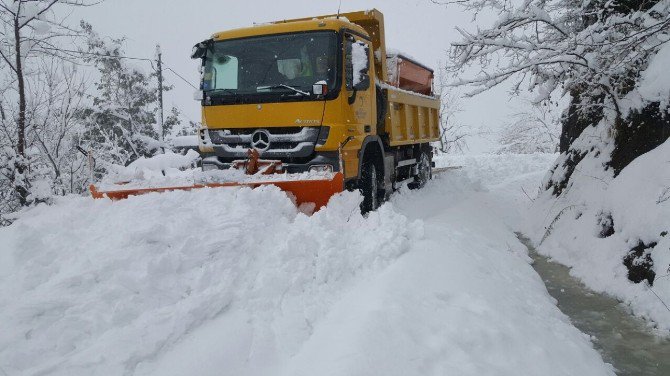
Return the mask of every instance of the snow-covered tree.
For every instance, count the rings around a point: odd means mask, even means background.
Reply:
[[[76,111],[74,104],[81,98],[80,83],[68,78],[62,65],[73,57],[70,43],[82,36],[79,30],[67,24],[67,8],[92,5],[94,1],[84,0],[0,0],[0,115],[1,122],[0,147],[0,185],[2,189],[2,212],[30,204],[54,189],[53,182],[63,179],[63,166],[59,160],[70,136],[64,136],[63,129],[50,128],[54,122],[69,129],[73,126],[72,116]],[[45,134],[45,127],[49,128]]]
[[[38,102],[37,111],[31,117],[33,125],[30,129],[29,138],[33,146],[37,151],[31,168],[40,173],[37,177],[48,182],[52,193],[60,195],[71,193],[79,193],[85,190],[88,176],[85,156],[78,151],[79,141],[84,129],[81,114],[87,102],[86,98],[87,82],[83,75],[79,73],[77,66],[53,57],[49,57],[44,60],[40,67],[38,92],[31,93],[32,100]]]
[[[467,138],[471,135],[469,126],[459,121],[456,116],[462,109],[459,95],[454,88],[448,86],[448,77],[444,69],[440,68],[438,72],[437,79],[435,83],[436,89],[436,93],[440,98],[441,102],[439,117],[440,134],[439,147],[439,151],[443,153],[454,153],[463,152],[467,147]]]
[[[626,107],[621,102],[624,96],[634,88],[634,81],[645,68],[645,64],[668,40],[668,29],[670,25],[668,1],[627,1],[525,0],[517,3],[503,0],[457,1],[471,11],[499,10],[500,16],[493,26],[473,33],[459,28],[463,41],[453,44],[451,71],[461,71],[473,65],[483,65],[485,72],[471,78],[458,80],[458,84],[474,85],[476,93],[486,90],[507,80],[514,80],[517,91],[529,79],[531,89],[537,92],[536,102],[547,100],[555,90],[587,92],[592,96],[603,96],[605,101],[603,105],[621,115]]]
[[[502,145],[496,152],[501,154],[508,153],[520,154],[541,153],[552,153],[558,151],[558,142],[560,134],[560,120],[551,112],[549,106],[539,106],[531,106],[523,110],[518,111],[512,114],[509,121],[500,132],[498,138],[498,142]]]
[[[573,164],[583,157],[584,151],[569,148],[586,128],[601,123],[605,138],[599,148],[612,156],[611,165],[617,173],[638,155],[664,142],[663,134],[642,137],[640,133],[652,129],[651,122],[661,129],[670,126],[663,118],[667,113],[670,93],[656,80],[644,78],[653,59],[667,46],[670,39],[670,0],[651,1],[527,0],[516,2],[501,0],[467,0],[453,1],[474,12],[496,11],[501,15],[491,27],[473,32],[459,29],[463,39],[453,45],[449,70],[460,75],[454,85],[472,86],[471,96],[507,81],[511,82],[517,93],[525,86],[535,93],[534,103],[549,102],[553,93],[570,95],[571,104],[562,123],[561,151],[572,154],[569,159]],[[653,140],[631,151],[627,147],[633,138]],[[473,66],[481,66],[480,74],[467,78],[460,78]],[[637,127],[635,122],[647,124],[647,127]]]
[[[125,165],[141,157],[149,157],[169,145],[164,141],[166,137],[178,132],[181,126],[180,112],[174,107],[160,129],[161,117],[158,99],[159,90],[155,70],[146,71],[132,64],[133,60],[125,59],[123,51],[124,38],[114,39],[102,38],[95,33],[90,25],[83,24],[89,35],[88,54],[87,60],[93,63],[98,70],[100,78],[95,84],[97,91],[90,106],[84,112],[86,130],[83,140],[93,151],[97,159],[109,163]],[[155,62],[143,58],[142,63],[154,67]],[[104,166],[100,163],[98,173],[104,172]],[[162,90],[167,91],[172,88],[163,84]]]

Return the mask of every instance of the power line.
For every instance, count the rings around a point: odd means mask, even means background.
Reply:
[[[156,60],[147,58],[127,56],[123,55],[116,55],[102,54],[93,52],[89,52],[76,50],[72,50],[61,48],[46,47],[42,46],[41,48],[49,50],[59,51],[69,53],[101,57],[111,59],[122,59],[140,61],[144,61],[148,62],[152,65],[152,69],[156,70],[153,64]],[[185,78],[163,62],[162,64],[165,68],[165,69],[170,71],[190,86],[197,90],[198,88]]]
[[[168,66],[163,63],[166,69],[170,71],[185,82],[195,89],[198,90],[199,88],[192,84],[178,73]]]
[[[136,60],[152,62],[154,61],[153,59],[127,56],[121,55],[116,55],[102,54],[93,52],[89,52],[77,50],[72,50],[61,48],[50,47],[46,47],[42,46],[41,48],[43,49],[73,53],[82,55],[86,55],[102,57],[113,59],[119,59]]]

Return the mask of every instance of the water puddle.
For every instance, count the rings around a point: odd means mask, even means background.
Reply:
[[[670,339],[659,337],[653,334],[644,321],[629,314],[616,299],[593,292],[569,274],[569,268],[551,261],[537,252],[527,238],[517,234],[520,240],[529,250],[529,255],[534,261],[533,266],[545,283],[548,291],[558,302],[559,309],[570,318],[574,326],[593,337],[594,346],[602,355],[604,360],[615,366],[617,375],[632,376],[665,376],[670,375]]]

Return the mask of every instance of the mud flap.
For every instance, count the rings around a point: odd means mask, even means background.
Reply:
[[[395,157],[392,155],[385,155],[384,158],[384,200],[387,200],[393,192],[393,183],[395,180]]]

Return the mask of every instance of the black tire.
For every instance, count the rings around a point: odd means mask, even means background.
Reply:
[[[363,196],[363,201],[360,206],[362,214],[365,214],[378,208],[380,204],[379,189],[379,177],[376,165],[370,161],[366,161],[362,166],[361,177],[359,183],[359,187],[360,191]]]
[[[430,155],[424,151],[422,151],[419,157],[417,164],[417,173],[414,178],[414,182],[407,185],[411,189],[421,189],[426,185],[428,181],[432,179],[432,163]]]

